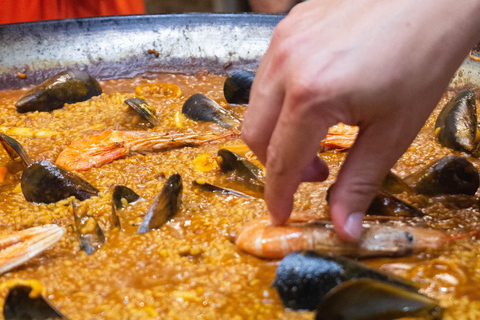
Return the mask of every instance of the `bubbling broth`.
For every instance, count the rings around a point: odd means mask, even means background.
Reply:
[[[240,250],[232,239],[248,221],[268,214],[264,201],[231,175],[221,173],[215,161],[220,147],[242,150],[244,143],[237,135],[195,146],[185,146],[157,152],[134,152],[113,161],[75,173],[100,191],[98,195],[82,202],[105,233],[106,243],[91,256],[80,249],[70,199],[47,204],[26,202],[20,184],[23,168],[0,148],[0,167],[6,167],[6,172],[0,185],[0,230],[15,231],[47,224],[56,224],[67,229],[61,240],[33,259],[1,275],[1,282],[13,279],[36,279],[46,288],[45,296],[66,315],[75,319],[315,319],[314,312],[286,310],[272,285],[279,260],[259,259]],[[194,94],[201,93],[213,99],[241,122],[246,105],[229,105],[223,97],[224,77],[205,72],[194,76],[175,74],[152,74],[132,79],[99,81],[104,93],[83,102],[73,103],[49,112],[17,113],[14,105],[29,88],[0,92],[0,131],[17,140],[35,161],[46,160],[55,162],[60,153],[74,142],[109,130],[154,132],[161,134],[223,135],[235,129],[226,129],[214,123],[193,121],[182,114],[183,103]],[[448,242],[438,251],[431,250],[412,256],[400,258],[381,258],[365,260],[367,264],[390,271],[412,280],[419,285],[421,292],[440,301],[440,305],[446,309],[444,319],[480,319],[479,243],[474,236]],[[433,197],[403,193],[397,196],[424,212],[424,217],[411,219],[410,224],[457,234],[469,232],[479,227],[478,193],[464,201],[439,196]],[[434,125],[436,117],[453,93],[447,92],[415,140],[392,170],[401,178],[417,171],[431,161],[453,154],[467,158],[478,169],[480,162],[477,158],[442,147],[435,138]],[[331,174],[324,183],[302,183],[295,197],[295,211],[328,219],[327,189],[333,183],[347,151],[329,150],[319,154],[329,165]],[[140,235],[136,232],[154,199],[170,176],[176,173],[181,176],[183,183],[182,202],[176,215],[161,227]],[[142,198],[118,211],[121,228],[112,228],[112,191],[116,185],[127,186]],[[159,125],[153,126],[132,110],[123,100],[135,97],[136,88],[142,85],[149,90],[140,93],[156,113]],[[201,191],[192,183],[199,180],[234,188],[249,195],[245,197]],[[182,92],[163,91],[153,92],[149,83],[175,84]]]

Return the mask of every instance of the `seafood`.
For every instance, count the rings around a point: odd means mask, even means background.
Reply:
[[[224,128],[237,127],[240,125],[240,121],[234,117],[231,113],[222,107],[216,102],[212,99],[202,94],[194,94],[187,99],[184,104],[182,108],[182,113],[191,119],[196,121],[209,122],[214,122]]]
[[[65,229],[56,225],[52,224],[27,229],[19,231],[1,234],[0,237],[0,275],[24,263],[53,245],[61,238],[65,231]]]
[[[262,170],[254,164],[245,158],[234,152],[223,148],[219,150],[217,156],[217,162],[220,167],[222,173],[227,173],[235,170],[237,175],[241,177],[246,187],[252,190],[260,193],[264,192],[265,179],[263,175]]]
[[[272,226],[268,216],[257,218],[246,224],[237,237],[235,243],[243,250],[260,258],[277,259],[282,258],[291,253],[300,250],[311,249],[325,251],[332,255],[341,255],[359,258],[385,256],[401,256],[419,252],[429,249],[437,249],[449,239],[448,235],[440,231],[420,228],[383,225],[364,222],[362,235],[358,243],[340,241],[330,221],[320,221],[310,215],[294,213],[285,226]]]
[[[365,214],[367,215],[386,216],[394,216],[413,217],[417,217],[424,216],[423,212],[407,203],[385,192],[381,191],[377,191],[377,193],[370,204]]]
[[[173,217],[177,213],[181,203],[183,186],[180,174],[173,174],[166,182],[160,192],[155,199],[138,230],[138,233],[146,233],[153,229],[160,227]]]
[[[202,144],[238,136],[239,132],[230,132],[220,136],[211,134],[202,136],[195,134],[166,134],[154,132],[138,131],[113,131],[110,130],[97,134],[89,136],[79,141],[74,142],[60,153],[56,161],[57,164],[69,170],[88,170],[93,167],[97,167],[133,153],[139,153],[143,154],[151,152],[160,152],[182,147],[194,147]]]
[[[241,69],[242,70],[237,70],[232,73],[231,76],[227,77],[224,83],[224,95],[227,102],[231,104],[249,104],[249,99],[251,87],[255,76],[255,72]]]
[[[80,245],[81,249],[89,255],[93,254],[95,252],[103,246],[105,242],[105,237],[103,232],[96,220],[92,216],[88,215],[88,206],[84,205],[81,205],[76,202],[71,202],[72,210],[75,222],[75,227]]]
[[[197,180],[193,182],[193,186],[198,188],[202,190],[202,191],[213,192],[219,193],[227,195],[233,195],[238,197],[253,198],[253,197],[242,192],[231,189],[213,185],[199,179],[197,179]]]
[[[452,155],[440,159],[429,164],[421,170],[405,178],[404,181],[412,187],[417,193],[430,196],[445,194],[453,194],[474,195],[479,187],[480,181],[478,170],[469,161],[464,158]]]
[[[405,181],[390,171],[384,178],[380,187],[380,190],[390,194],[399,194],[403,192],[406,192],[410,194],[413,194],[414,192],[413,188],[408,185]]]
[[[36,280],[20,280],[14,279],[9,282],[13,284],[9,289],[3,308],[4,319],[7,320],[29,319],[36,320],[59,319],[69,320],[69,318],[62,314],[44,295],[45,288]],[[9,285],[8,280],[6,285]]]
[[[444,107],[439,114],[435,123],[435,134],[441,145],[459,151],[474,152],[476,148],[477,116],[476,112],[475,95],[473,91],[465,91],[460,93],[450,100]]]
[[[377,319],[388,320],[392,320],[407,317],[421,318],[427,320],[439,320],[443,318],[444,309],[438,306],[438,301],[421,294],[403,289],[380,281],[369,279],[357,279],[344,282],[330,290],[320,302],[318,306],[315,320],[347,319],[352,320],[373,320]]]
[[[124,206],[121,199],[125,199],[128,203],[132,203],[140,199],[139,195],[129,188],[125,186],[116,186],[113,191],[112,198],[112,228],[121,228],[120,221],[117,214],[117,210],[123,208]]]
[[[342,123],[337,123],[339,124],[333,126],[329,128],[327,135],[323,141],[322,139],[321,145],[324,147],[335,148],[346,149],[350,148],[353,144],[357,136],[359,128],[355,126],[349,126]]]
[[[331,256],[326,253],[322,253],[310,250],[306,250],[293,253],[285,257],[280,263],[277,268],[275,278],[272,284],[276,289],[285,307],[295,309],[301,309],[314,310],[325,295],[336,286],[346,281],[363,278],[371,279],[385,282],[404,289],[411,292],[419,291],[412,281],[387,273],[378,270],[367,265],[348,258],[336,256]]]
[[[66,70],[48,79],[39,85],[27,92],[15,105],[17,112],[23,113],[37,111],[50,111],[61,108],[67,103],[73,103],[87,100],[94,96],[98,96],[102,93],[102,89],[97,81],[85,71],[73,70]]]
[[[69,171],[49,162],[45,160],[40,162],[34,163],[27,167],[24,171],[21,178],[21,188],[26,200],[30,202],[51,203],[65,199],[71,196],[75,196],[78,200],[82,201],[98,195],[99,191],[85,180]]]
[[[158,126],[159,121],[158,120],[155,114],[155,109],[150,106],[145,100],[138,98],[131,98],[123,101],[140,115],[154,126]]]
[[[4,148],[8,154],[11,159],[15,161],[16,161],[18,157],[24,165],[26,167],[32,163],[32,161],[23,147],[23,146],[14,139],[6,135],[7,134],[0,133],[0,143]]]

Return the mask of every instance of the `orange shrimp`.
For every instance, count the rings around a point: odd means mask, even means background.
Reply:
[[[93,167],[97,167],[133,153],[139,153],[143,154],[151,152],[159,152],[187,146],[191,147],[218,140],[238,137],[239,133],[233,131],[220,136],[211,134],[202,136],[197,134],[166,134],[154,132],[138,131],[113,131],[109,130],[102,133],[89,136],[79,141],[73,143],[60,153],[55,163],[69,170],[88,170]]]
[[[329,129],[326,138],[322,141],[321,145],[325,147],[337,148],[344,149],[350,148],[353,144],[357,136],[359,128],[356,126],[349,126],[342,123],[338,123],[338,124],[330,128]]]
[[[428,248],[437,249],[448,240],[448,235],[440,231],[420,228],[375,224],[364,222],[362,236],[358,243],[344,242],[339,239],[330,221],[320,221],[314,216],[296,213],[292,215],[286,225],[280,226],[272,226],[268,216],[262,217],[247,223],[236,239],[236,244],[243,250],[260,258],[279,259],[295,251],[308,249],[326,251],[331,254],[362,258],[380,256],[400,256],[423,251]]]

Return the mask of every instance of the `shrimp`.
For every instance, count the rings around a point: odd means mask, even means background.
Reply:
[[[258,218],[246,224],[237,237],[235,242],[244,251],[261,258],[280,259],[295,251],[308,249],[325,251],[333,255],[341,255],[359,258],[385,256],[401,256],[423,251],[429,248],[437,249],[448,240],[448,235],[440,231],[420,228],[383,225],[364,222],[362,236],[358,243],[344,242],[339,239],[330,221],[319,220],[314,216],[296,213],[292,215],[286,225],[280,226],[272,226],[268,216]]]
[[[55,243],[61,238],[65,231],[65,229],[56,225],[46,225],[44,226],[31,228],[20,231],[0,235],[0,275],[27,261],[42,252]]]
[[[93,167],[99,167],[112,161],[134,153],[146,154],[144,153],[165,151],[177,148],[190,146],[191,147],[218,140],[238,137],[239,133],[233,131],[220,136],[211,134],[201,136],[197,134],[166,134],[154,132],[138,131],[114,131],[110,130],[102,133],[89,136],[79,141],[73,143],[60,153],[55,163],[69,170],[88,170]]]
[[[329,129],[326,138],[322,141],[321,145],[325,147],[338,148],[342,149],[346,149],[350,148],[353,144],[357,136],[359,128],[355,126],[349,126],[342,123],[338,123],[338,124],[330,128]]]

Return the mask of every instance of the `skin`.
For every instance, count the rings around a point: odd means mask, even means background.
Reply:
[[[270,13],[277,13],[284,12],[290,9],[297,1],[295,0],[248,0],[253,12]]]
[[[328,128],[340,122],[360,127],[359,136],[349,152],[332,189],[329,202],[334,226],[342,240],[357,241],[360,236],[363,216],[382,179],[408,147],[440,99],[454,73],[470,50],[480,38],[480,1],[475,0],[355,0],[311,0],[295,6],[287,17],[281,21],[274,31],[270,45],[260,65],[252,88],[249,105],[242,130],[244,140],[266,166],[267,172],[265,198],[273,224],[280,225],[286,222],[292,211],[294,193],[301,182],[326,180],[329,168],[317,155],[321,140],[326,136]]]

